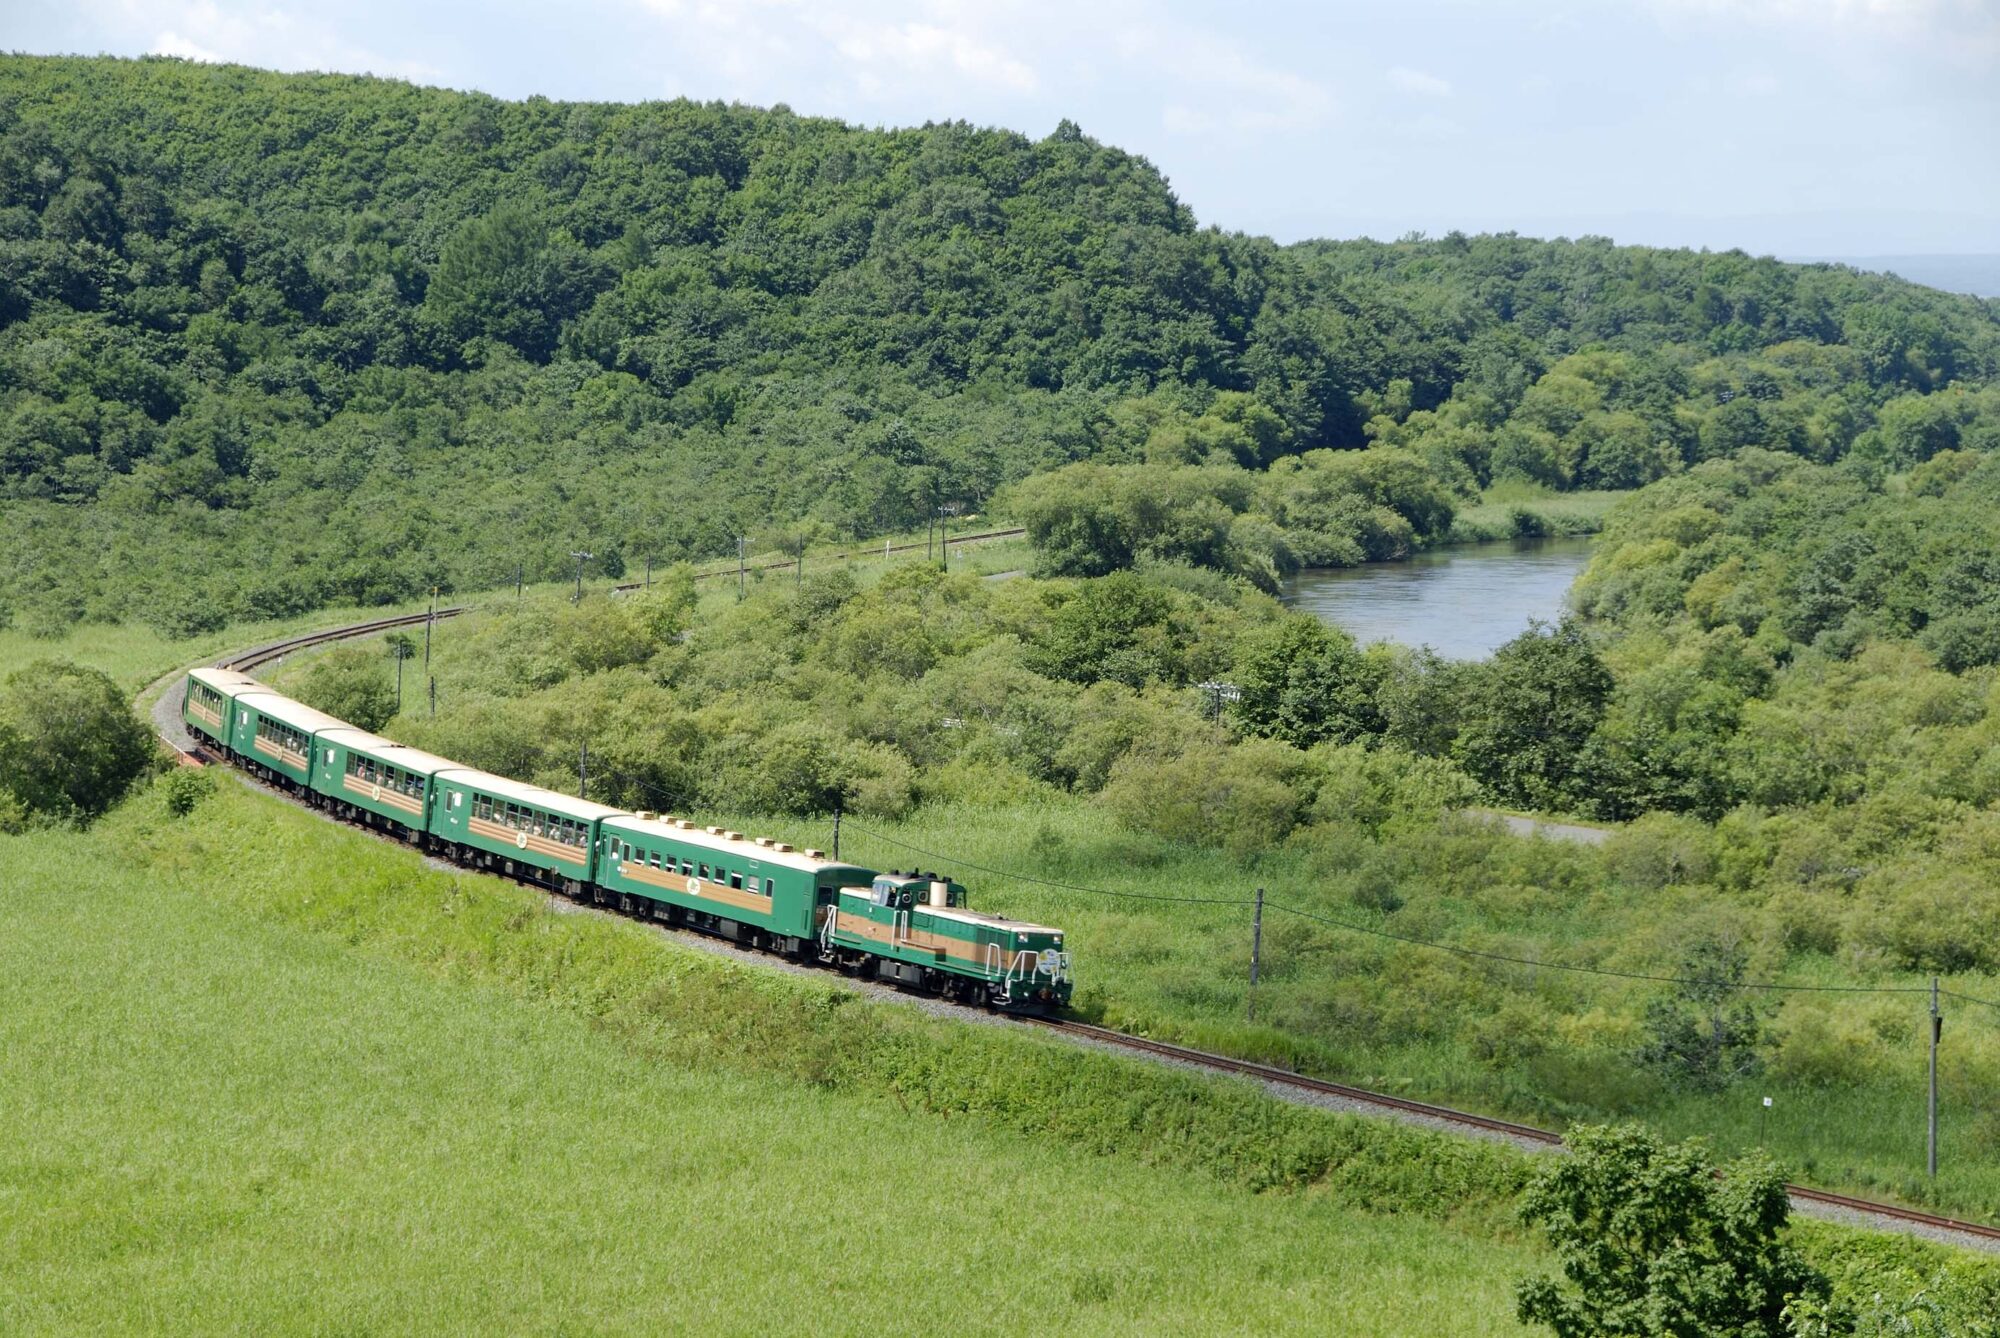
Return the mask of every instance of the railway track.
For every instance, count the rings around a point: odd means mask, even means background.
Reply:
[[[1324,1079],[1268,1065],[1168,1043],[1070,1019],[1021,1014],[1023,1024],[1078,1040],[1199,1070],[1248,1078],[1275,1090],[1337,1100],[1351,1108],[1411,1120],[1473,1136],[1504,1139],[1520,1145],[1560,1149],[1564,1139],[1553,1131]],[[1795,1205],[1862,1225],[1916,1234],[1990,1252],[2000,1252],[2000,1228],[1796,1184],[1787,1186]],[[288,638],[217,659],[216,666],[247,671],[306,648],[461,615],[474,606],[456,605],[430,612],[389,617]],[[162,738],[187,760],[197,765],[203,760],[199,750],[189,751],[163,733]],[[952,542],[972,542],[1009,533],[998,532]]]
[[[1560,1148],[1565,1140],[1553,1131],[1322,1079],[1267,1065],[1163,1042],[1070,1019],[1028,1016],[1021,1020],[1040,1028],[1078,1037],[1112,1048],[1136,1052],[1188,1067],[1251,1078],[1271,1087],[1335,1097],[1351,1105],[1419,1119],[1430,1124],[1526,1144]],[[1790,1183],[1787,1188],[1794,1203],[1835,1210],[1837,1215],[1867,1220],[1873,1224],[1920,1228],[1931,1234],[1990,1251],[2000,1252],[2000,1228]]]

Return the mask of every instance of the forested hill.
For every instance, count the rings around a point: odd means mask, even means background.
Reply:
[[[2000,374],[2000,306],[1827,266],[1503,236],[1291,246],[1201,227],[1153,166],[1064,126],[1043,140],[953,123],[891,132],[724,104],[511,102],[372,79],[281,75],[172,61],[7,57],[0,67],[0,615],[51,630],[79,617],[142,617],[165,628],[490,582],[524,558],[531,576],[557,573],[580,541],[611,562],[710,553],[787,520],[853,535],[916,522],[935,498],[981,506],[1009,480],[1073,460],[1248,466],[1323,447],[1409,451],[1458,495],[1510,474],[1555,487],[1631,487],[1752,444],[1826,460],[1926,455],[1996,430],[1985,399],[1960,393]]]

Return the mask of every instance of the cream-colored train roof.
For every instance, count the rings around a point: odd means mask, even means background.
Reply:
[[[691,844],[746,860],[772,864],[807,872],[815,872],[829,868],[866,868],[851,862],[824,857],[810,858],[801,850],[780,851],[775,843],[768,845],[760,844],[753,838],[739,837],[735,839],[711,833],[701,826],[680,827],[669,821],[626,814],[621,816],[611,825],[626,838],[645,836]]]
[[[324,730],[352,728],[346,722],[269,690],[261,690],[239,694],[237,701],[264,715],[310,734],[316,734]]]
[[[934,917],[952,919],[963,922],[980,924],[1014,933],[1026,933],[1059,935],[1063,932],[1057,928],[1026,922],[1016,921],[1003,917],[961,908],[929,908],[928,913]]]
[[[270,691],[258,679],[239,671],[215,667],[201,666],[190,670],[188,677],[230,696],[249,691],[265,692]]]
[[[461,764],[372,733],[353,727],[326,730],[318,736],[323,741],[347,748],[364,750],[408,771],[429,774],[448,769],[462,769]]]
[[[448,763],[437,773],[438,778],[458,787],[475,790],[490,796],[589,821],[600,819],[626,816],[622,810],[452,763]]]

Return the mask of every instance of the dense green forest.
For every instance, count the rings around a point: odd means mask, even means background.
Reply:
[[[140,618],[175,634],[337,602],[371,602],[560,571],[580,543],[610,572],[639,557],[700,556],[802,519],[833,537],[918,525],[938,503],[983,510],[1007,483],[1075,462],[1163,471],[1234,467],[1252,480],[1184,479],[1213,496],[1204,542],[1254,580],[1297,563],[1388,557],[1447,532],[1451,510],[1498,477],[1558,488],[1631,488],[1751,446],[1880,469],[1993,439],[1993,404],[1968,392],[2000,371],[2000,306],[1831,267],[1504,235],[1290,245],[1201,227],[1152,165],[1063,126],[1044,140],[954,123],[885,132],[735,105],[523,103],[355,77],[278,75],[175,61],[0,58],[0,602],[22,628],[52,633],[77,620]],[[1132,555],[1204,557],[1140,538]],[[1380,458],[1352,466],[1311,453],[1358,449]]]

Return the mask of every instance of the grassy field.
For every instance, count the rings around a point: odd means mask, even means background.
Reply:
[[[424,870],[414,856],[230,787],[178,824],[145,795],[88,834],[52,833],[0,841],[0,1167],[0,1331],[311,1332],[901,1331],[1025,1318],[1080,1331],[1298,1331],[1512,1333],[1510,1279],[1538,1263],[1528,1246],[1488,1226],[1361,1211],[1336,1177],[1297,1192],[1254,1193],[1239,1177],[1187,1171],[1204,1148],[1149,1166],[1085,1136],[1032,1136],[988,1118],[926,1114],[913,1077],[893,1100],[845,1083],[758,1071],[775,1044],[735,1056],[702,1034],[703,979],[751,977],[621,923],[548,913],[538,897],[510,886]],[[623,956],[683,997],[644,1007],[620,997]],[[902,1021],[897,1036],[977,1030]]]

